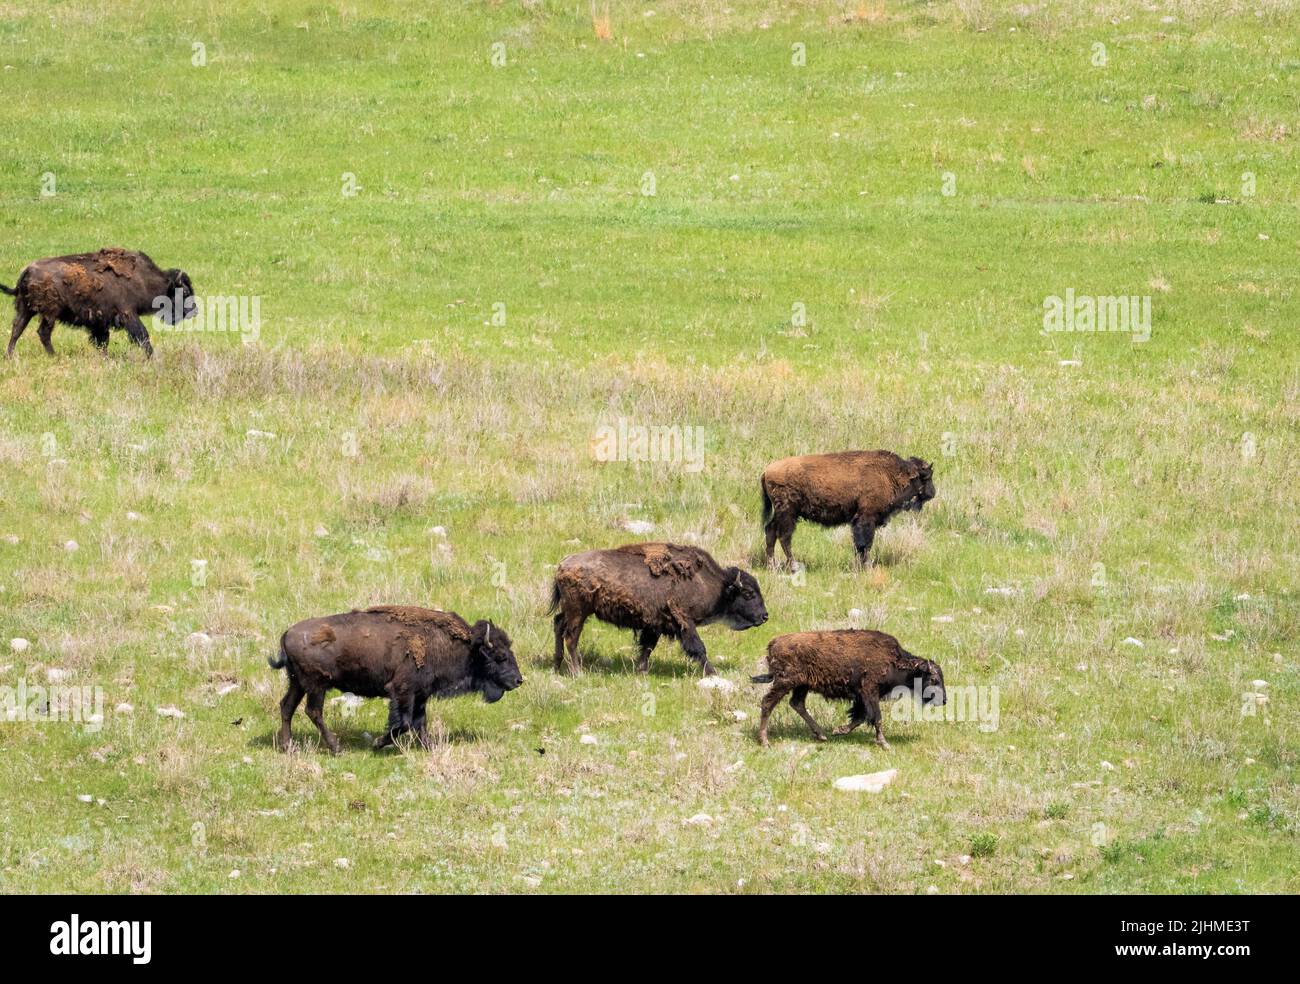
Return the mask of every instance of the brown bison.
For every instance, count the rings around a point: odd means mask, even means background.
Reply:
[[[767,563],[774,564],[774,546],[779,537],[788,563],[794,566],[790,542],[797,522],[803,518],[827,527],[850,524],[859,562],[866,564],[876,529],[885,525],[893,514],[901,510],[918,510],[935,495],[931,465],[917,457],[904,459],[890,451],[876,450],[799,456],[782,459],[767,465],[761,476]]]
[[[769,715],[788,692],[791,706],[804,719],[819,742],[828,738],[805,708],[805,699],[810,690],[829,699],[852,700],[849,723],[834,730],[836,735],[847,734],[866,721],[874,725],[877,745],[889,747],[883,736],[880,700],[899,688],[913,688],[925,704],[944,705],[946,697],[942,671],[937,663],[914,656],[903,649],[894,636],[871,630],[842,630],[793,633],[776,637],[768,644],[768,674],[751,677],[753,682],[773,684],[762,699],[758,741],[766,747]]]
[[[38,336],[47,354],[54,355],[51,338],[56,321],[86,329],[97,348],[106,349],[111,329],[125,330],[132,341],[152,357],[152,345],[140,315],[153,312],[172,324],[193,316],[197,308],[189,275],[178,269],[162,270],[144,253],[108,247],[97,252],[42,259],[25,266],[14,289],[0,285],[0,291],[15,297],[15,313],[7,353],[12,358],[16,343],[33,317],[40,317]]]
[[[574,554],[562,560],[555,574],[550,610],[554,615],[556,670],[562,668],[567,644],[571,670],[579,667],[578,643],[585,620],[591,616],[636,633],[640,649],[636,670],[646,672],[650,655],[662,635],[676,638],[688,656],[700,663],[706,676],[715,673],[696,628],[719,620],[738,631],[762,624],[768,617],[758,583],[752,575],[736,567],[722,567],[703,549],[666,543],[644,543]]]
[[[471,626],[454,613],[408,606],[377,606],[369,609],[302,621],[289,628],[280,639],[279,658],[268,657],[272,669],[286,668],[289,689],[281,702],[281,727],[276,744],[286,749],[291,742],[291,718],[305,694],[307,701],[306,712],[332,754],[339,754],[338,740],[325,725],[323,710],[326,691],[333,688],[364,697],[388,697],[391,706],[386,732],[373,743],[376,750],[390,744],[401,734],[412,730],[423,745],[427,742],[426,701],[478,692],[491,704],[523,682],[508,636],[489,621],[481,620]]]

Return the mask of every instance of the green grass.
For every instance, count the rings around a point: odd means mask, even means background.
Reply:
[[[1300,370],[1297,341],[1300,16],[1279,3],[865,4],[666,1],[612,6],[613,40],[597,41],[586,3],[332,4],[18,3],[0,4],[0,283],[37,257],[121,244],[188,271],[200,293],[261,297],[260,338],[153,330],[158,356],[146,365],[119,335],[102,359],[80,331],[56,329],[57,359],[42,355],[32,326],[0,373],[0,639],[30,639],[27,651],[0,650],[0,687],[62,682],[103,689],[104,725],[0,722],[0,891],[45,891],[1294,892],[1300,889],[1297,693]],[[375,602],[425,603],[499,621],[514,636],[527,683],[492,707],[468,698],[437,705],[436,748],[375,756],[365,746],[386,710],[328,708],[345,753],[330,759],[301,715],[293,754],[270,748],[284,681],[264,660],[291,621]],[[665,644],[638,678],[631,635],[589,622],[581,676],[553,674],[546,604],[551,567],[568,552],[625,542],[628,518],[756,569],[773,618],[759,630],[702,632],[733,693],[705,692],[678,649]],[[943,665],[949,686],[998,687],[999,725],[886,721],[889,753],[861,732],[818,746],[788,706],[777,711],[767,751],[754,741],[759,688],[747,682],[775,633],[852,624],[881,628]],[[757,474],[776,456],[883,446],[936,461],[937,500],[882,531],[874,568],[854,569],[847,531],[797,530],[803,579],[762,569]],[[704,470],[592,460],[592,429],[619,421],[704,428]],[[1152,336],[1042,334],[1043,298],[1077,293],[1152,296]],[[890,768],[899,776],[878,795],[834,791],[835,777]],[[1254,679],[1267,679],[1269,702],[1241,712]],[[813,697],[809,709],[827,727],[846,712]]]

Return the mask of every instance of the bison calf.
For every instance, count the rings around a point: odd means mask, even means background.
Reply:
[[[556,570],[550,610],[554,613],[555,669],[562,668],[566,644],[572,669],[578,668],[578,643],[585,620],[591,616],[636,633],[640,651],[636,666],[641,673],[648,670],[649,656],[662,635],[678,639],[687,655],[700,663],[706,676],[715,673],[696,627],[721,620],[737,631],[763,624],[768,618],[758,583],[752,575],[736,567],[722,568],[709,553],[699,548],[663,543],[644,543],[566,556]]]
[[[807,455],[782,459],[768,465],[761,476],[766,552],[769,565],[774,563],[774,545],[779,538],[788,563],[794,565],[790,542],[797,522],[802,518],[824,526],[850,525],[859,562],[866,564],[876,529],[885,525],[893,514],[901,510],[917,509],[935,496],[931,464],[915,457],[906,459],[886,450]]]
[[[810,690],[829,699],[852,699],[849,723],[835,730],[835,734],[847,734],[866,721],[874,725],[877,745],[889,747],[883,736],[880,701],[898,687],[919,687],[924,704],[944,705],[946,697],[942,672],[937,663],[914,656],[903,649],[893,636],[872,630],[842,630],[794,633],[776,637],[768,644],[768,674],[752,677],[753,682],[773,684],[762,699],[758,739],[766,747],[769,714],[788,692],[791,706],[804,719],[819,742],[828,739],[805,708],[805,699]]]
[[[172,324],[193,316],[197,309],[190,277],[179,269],[162,270],[144,253],[109,247],[95,252],[37,260],[23,269],[13,289],[0,284],[0,291],[15,297],[15,313],[7,353],[12,358],[17,342],[33,317],[40,316],[38,336],[47,354],[54,355],[51,338],[56,321],[86,329],[97,348],[107,348],[111,329],[125,330],[132,341],[152,357],[152,345],[140,315],[155,312]]]
[[[490,704],[523,682],[508,636],[489,621],[480,620],[471,627],[455,613],[407,606],[378,606],[369,609],[302,621],[289,628],[280,639],[279,658],[267,658],[272,668],[286,668],[289,689],[281,702],[281,727],[277,742],[282,749],[291,743],[291,718],[305,694],[307,701],[306,712],[332,754],[339,753],[338,739],[327,729],[323,714],[325,693],[332,688],[367,697],[388,697],[390,708],[387,730],[373,745],[377,749],[392,743],[399,734],[413,730],[422,744],[427,743],[425,720],[427,700],[477,692]]]

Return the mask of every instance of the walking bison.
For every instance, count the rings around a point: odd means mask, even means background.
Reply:
[[[852,700],[849,723],[834,730],[836,735],[847,734],[865,722],[874,725],[877,745],[889,747],[883,735],[880,701],[897,688],[914,688],[925,704],[944,705],[946,696],[942,671],[937,663],[907,653],[893,636],[873,630],[840,630],[792,633],[776,637],[768,644],[768,673],[752,677],[752,682],[773,684],[762,698],[758,740],[765,747],[768,743],[768,720],[774,708],[788,692],[791,706],[803,718],[819,742],[828,738],[805,708],[805,698],[810,691],[831,699]]]
[[[906,459],[884,450],[807,455],[782,459],[767,465],[761,476],[766,553],[769,565],[774,564],[774,546],[779,538],[788,563],[794,565],[790,541],[800,518],[825,526],[851,525],[858,562],[866,564],[876,530],[885,525],[895,512],[917,509],[935,496],[931,464],[915,457]]]
[[[430,698],[443,699],[476,692],[491,704],[523,682],[508,635],[489,621],[481,620],[471,626],[455,613],[409,606],[378,606],[359,611],[305,620],[289,628],[281,638],[278,657],[267,658],[272,668],[286,668],[289,689],[281,702],[281,725],[276,744],[285,749],[291,742],[291,718],[305,694],[307,716],[316,726],[331,754],[340,751],[336,736],[326,727],[323,712],[326,691],[333,688],[364,697],[388,697],[390,708],[387,731],[374,742],[376,750],[391,744],[398,735],[412,730],[422,744],[427,743],[426,704]]]
[[[94,345],[106,349],[111,329],[125,330],[132,341],[152,357],[153,347],[140,315],[154,312],[172,324],[193,316],[198,310],[189,276],[180,269],[161,270],[145,253],[109,247],[95,252],[36,260],[23,269],[13,289],[0,284],[0,291],[14,297],[15,313],[7,353],[12,358],[17,343],[31,320],[39,315],[38,337],[47,354],[55,354],[50,337],[57,321],[87,330]]]
[[[591,616],[636,633],[640,649],[636,670],[646,673],[650,654],[662,636],[678,639],[685,653],[700,664],[705,675],[715,674],[697,628],[720,620],[737,631],[763,624],[768,617],[758,583],[752,575],[737,567],[721,567],[710,554],[700,548],[664,543],[642,543],[566,556],[555,572],[551,603],[555,635],[555,669],[562,669],[566,644],[571,670],[579,666],[578,643],[585,620]]]

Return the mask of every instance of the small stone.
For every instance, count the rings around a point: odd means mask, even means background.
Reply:
[[[334,867],[341,869],[346,869],[350,867],[350,862],[348,858],[344,857],[334,859]]]
[[[30,646],[29,640],[17,636],[16,638],[11,639],[10,646],[11,650],[16,653],[21,653],[26,651]]]
[[[701,678],[697,683],[697,687],[708,690],[716,690],[726,693],[734,691],[737,687],[733,682],[719,675],[714,675]]]
[[[123,702],[116,705],[114,709],[116,714],[129,714],[133,713],[134,709],[133,705],[129,703]]]
[[[714,818],[706,813],[698,813],[682,821],[684,825],[705,827],[712,826],[714,822]]]
[[[79,794],[77,797],[78,801],[89,804],[93,802],[93,796],[89,794]]]
[[[48,668],[46,672],[47,682],[54,684],[60,683],[72,675],[70,671],[58,668]]]
[[[624,520],[619,523],[620,528],[626,531],[638,535],[643,535],[654,531],[655,527],[654,523],[644,520]]]
[[[156,707],[157,716],[173,718],[179,720],[184,719],[185,714],[173,705],[169,705],[161,707]]]
[[[838,777],[833,784],[834,789],[845,791],[879,793],[896,778],[898,771],[895,767],[875,773]]]
[[[74,540],[64,542],[63,549],[68,552],[76,552],[79,548],[79,544]]]
[[[1139,648],[1144,648],[1144,644],[1139,640],[1130,636],[1123,640],[1122,644],[1129,645]]]
[[[582,734],[579,739],[580,743],[587,745],[598,745],[598,740],[596,736],[591,734]]]

